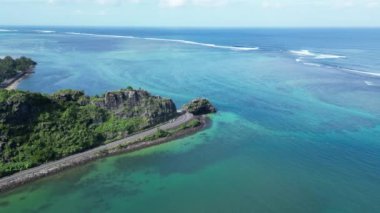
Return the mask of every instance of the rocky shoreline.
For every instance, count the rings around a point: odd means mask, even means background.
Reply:
[[[0,88],[4,88],[8,90],[17,89],[17,87],[20,83],[20,82],[26,78],[30,75],[34,73],[34,66],[27,70],[19,73],[15,76],[2,82],[1,81]]]
[[[13,80],[9,85],[7,85],[5,89],[8,90],[13,90],[17,89],[19,85],[21,82],[22,81],[27,78],[34,73],[32,72],[24,72],[23,75],[19,76],[18,78]]]
[[[0,179],[0,192],[8,191],[17,187],[44,177],[55,174],[64,170],[87,163],[94,160],[105,157],[118,154],[131,152],[143,149],[149,147],[164,143],[190,135],[195,133],[206,128],[210,125],[211,121],[208,117],[203,115],[203,116],[192,117],[190,121],[198,118],[201,124],[199,126],[181,130],[175,132],[169,136],[162,138],[156,139],[156,140],[127,143],[124,144],[120,143],[115,147],[107,148],[109,147],[100,147],[81,153],[75,155],[79,156],[70,156],[57,161],[45,164],[38,167],[29,169],[4,178]],[[139,141],[139,137],[136,141]]]

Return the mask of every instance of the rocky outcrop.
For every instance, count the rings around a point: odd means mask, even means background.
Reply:
[[[200,98],[193,100],[184,106],[183,109],[185,111],[191,113],[195,115],[202,115],[212,113],[216,113],[217,111],[217,109],[212,105],[210,101],[204,98]]]
[[[83,91],[71,90],[62,90],[53,94],[53,96],[56,100],[68,102],[66,101],[78,101],[81,97],[85,96],[84,92]]]
[[[68,89],[66,90],[62,90],[55,93],[52,96],[53,99],[60,102],[75,102],[82,106],[89,104],[90,97],[86,96],[84,92],[82,91],[72,90]]]
[[[159,96],[153,96],[146,91],[142,90],[124,89],[126,90],[122,90],[113,92],[107,92],[103,98],[99,98],[93,102],[96,106],[104,108],[112,111],[116,115],[121,118],[141,117],[145,119],[149,126],[157,124],[163,122],[167,121],[177,115],[177,111],[176,107],[174,103],[171,99],[166,99]]]

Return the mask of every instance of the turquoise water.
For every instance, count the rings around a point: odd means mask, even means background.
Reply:
[[[49,93],[64,88],[81,89],[92,95],[130,85],[146,89],[155,94],[170,97],[180,106],[195,97],[204,96],[213,101],[221,112],[212,116],[213,124],[209,129],[189,137],[133,153],[103,159],[38,181],[0,195],[0,212],[227,212],[378,212],[380,208],[380,95],[380,64],[377,60],[380,56],[380,30],[373,29],[351,30],[273,30],[254,30],[144,29],[58,28],[52,33],[33,32],[34,28],[21,28],[16,31],[0,32],[0,55],[26,55],[32,57],[39,63],[36,73],[21,83],[20,89]],[[88,34],[70,34],[66,32],[79,32]],[[112,35],[135,37],[117,37]]]

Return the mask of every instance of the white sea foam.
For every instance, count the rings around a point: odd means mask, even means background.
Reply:
[[[327,54],[315,53],[308,50],[291,50],[289,52],[295,55],[303,57],[308,57],[316,59],[333,59],[346,58],[346,56],[337,55],[331,54]]]
[[[364,81],[365,84],[369,86],[374,86],[374,83],[369,81]]]
[[[295,51],[297,50],[291,50],[290,53],[300,56],[314,56],[316,55],[308,50],[301,50]]]
[[[159,41],[172,42],[181,43],[185,44],[202,46],[207,47],[213,48],[226,49],[238,51],[250,51],[259,50],[259,48],[257,47],[245,47],[229,46],[219,45],[207,43],[203,43],[191,41],[185,40],[168,39],[156,38],[144,38],[142,39],[148,40]]]
[[[81,35],[83,33],[70,32],[66,32],[66,34],[73,35]]]
[[[137,38],[132,36],[127,36],[111,35],[106,35],[98,34],[84,33],[70,32],[66,32],[66,34],[73,35],[91,36],[96,37],[100,37],[115,38],[130,38],[128,39]]]
[[[227,49],[237,51],[252,51],[259,50],[259,48],[257,47],[248,47],[228,46],[220,45],[205,43],[191,41],[185,40],[172,39],[156,38],[151,38],[128,36],[108,35],[96,34],[84,33],[68,32],[65,34],[76,35],[93,36],[98,37],[119,38],[140,39],[155,41],[168,42],[182,43],[183,44],[194,45],[208,47],[212,48]]]
[[[315,56],[315,59],[333,59],[346,58],[346,56],[335,55],[329,54],[319,54]]]
[[[304,65],[317,67],[321,67],[321,65],[316,63],[308,63],[307,62],[303,63]]]
[[[1,29],[0,28],[0,32],[16,32],[17,30]]]
[[[380,78],[380,73],[368,72],[357,70],[346,68],[323,65],[317,63],[305,62],[302,60],[305,58],[310,57],[314,59],[328,59],[345,58],[345,56],[341,56],[328,54],[319,54],[311,52],[308,50],[301,50],[299,51],[289,51],[293,54],[300,56],[300,57],[295,59],[297,63],[298,62],[308,66],[322,67],[322,66],[329,69],[336,69],[341,71],[363,76],[374,78]],[[373,86],[373,83],[369,81],[365,81],[365,83],[369,86]]]
[[[369,77],[373,77],[378,78],[380,77],[380,73],[367,72],[356,70],[345,68],[341,68],[341,70],[355,74],[356,74]]]
[[[34,32],[41,33],[54,33],[57,31],[47,30],[34,30]]]

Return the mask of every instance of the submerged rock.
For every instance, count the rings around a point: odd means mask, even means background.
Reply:
[[[210,101],[204,98],[199,98],[194,100],[193,100],[189,103],[185,105],[184,104],[183,110],[187,112],[191,113],[195,115],[202,115],[212,113],[216,113],[217,111],[217,109],[212,105]]]

